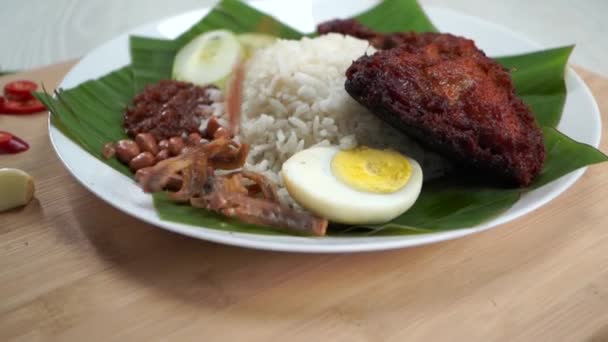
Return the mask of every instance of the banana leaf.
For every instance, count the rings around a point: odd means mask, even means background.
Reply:
[[[436,28],[416,1],[404,0],[386,0],[380,2],[378,5],[354,17],[361,23],[377,31],[386,33],[412,31],[419,32],[437,32]]]
[[[515,56],[497,57],[498,61],[511,70],[517,93],[532,109],[538,121],[544,126],[543,133],[548,156],[543,171],[533,185],[527,189],[506,189],[464,181],[459,175],[453,175],[425,185],[417,202],[409,211],[391,222],[373,227],[331,227],[329,234],[341,236],[412,234],[471,227],[497,216],[512,206],[522,195],[581,167],[606,161],[608,157],[593,147],[572,140],[555,129],[560,119],[566,95],[564,73],[572,46]],[[237,0],[223,0],[204,18],[175,40],[154,39],[142,37],[131,37],[130,44],[132,64],[96,80],[88,81],[74,88],[60,91],[55,97],[46,93],[35,94],[50,110],[52,123],[81,147],[113,168],[132,178],[128,168],[114,159],[104,160],[101,156],[103,144],[126,137],[122,127],[122,116],[124,108],[131,100],[134,94],[147,84],[170,78],[173,58],[178,49],[198,34],[213,29],[224,28],[239,32],[259,32],[291,39],[301,38],[303,34],[267,15]],[[435,31],[434,27],[415,0],[385,0],[375,7],[356,17],[377,31]],[[262,227],[255,227],[222,217],[207,211],[169,202],[163,193],[153,195],[155,205],[160,217],[165,220],[229,231],[265,234],[278,234],[278,232]]]
[[[54,97],[45,91],[34,94],[47,108],[51,114],[51,123],[72,140],[88,152],[113,168],[127,176],[133,177],[129,168],[114,158],[110,159],[103,158],[102,154],[103,146],[109,142],[127,138],[127,136],[122,128],[122,120],[124,108],[131,100],[134,95],[132,67],[126,66],[98,79],[87,81],[74,88],[65,91],[60,89],[57,93],[62,95]]]
[[[560,120],[567,93],[564,78],[565,66],[575,46],[568,46],[559,48],[546,50],[519,56],[499,57],[495,59],[510,70],[517,93],[532,110],[541,126],[556,127]]]

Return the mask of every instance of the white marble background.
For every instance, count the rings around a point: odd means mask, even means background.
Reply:
[[[118,34],[143,24],[190,10],[212,5],[216,0],[0,0],[0,69],[6,70],[31,68],[81,56],[96,46]],[[548,47],[576,43],[577,47],[570,62],[608,77],[608,0],[419,0],[422,4],[451,8],[501,24],[521,33]]]

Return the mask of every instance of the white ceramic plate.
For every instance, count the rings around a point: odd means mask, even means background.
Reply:
[[[475,233],[511,221],[536,209],[553,199],[569,187],[585,172],[583,168],[524,196],[509,210],[494,219],[476,227],[446,232],[409,236],[373,237],[335,237],[313,238],[290,236],[271,236],[228,232],[163,221],[158,216],[153,207],[151,197],[140,190],[131,179],[127,178],[90,155],[71,141],[56,128],[50,125],[49,129],[52,142],[57,153],[70,172],[87,188],[99,197],[121,211],[154,225],[174,232],[201,239],[238,246],[272,250],[302,252],[347,252],[380,250],[413,246],[451,239]],[[67,75],[61,84],[63,88],[73,87],[86,80],[98,77],[129,63],[128,36],[132,34],[153,37],[174,38],[201,18],[209,9],[188,13],[147,25],[122,35],[97,48],[81,60]],[[441,31],[465,36],[474,39],[478,45],[491,56],[515,54],[537,50],[542,47],[520,35],[500,26],[450,10],[426,6],[426,12]],[[253,2],[255,6],[305,32],[313,31],[316,23],[330,18],[350,16],[371,6],[377,1],[365,0],[354,3],[350,0],[299,2],[273,0]],[[588,88],[574,71],[569,69],[566,77],[568,92],[567,101],[559,129],[574,139],[597,147],[600,140],[601,122],[598,108]]]

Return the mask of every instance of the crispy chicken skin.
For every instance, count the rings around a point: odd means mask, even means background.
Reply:
[[[376,47],[386,49],[369,56],[364,56],[355,61],[347,71],[346,91],[355,99],[382,119],[430,147],[453,159],[495,176],[512,186],[528,186],[541,171],[545,156],[542,133],[528,107],[516,96],[509,72],[477,48],[473,41],[448,34],[430,33],[403,33],[383,35],[374,33],[355,22],[349,21],[335,21],[320,26],[320,33],[332,28],[341,33],[347,34],[354,32],[356,36],[370,40]]]
[[[385,50],[406,44],[413,48],[427,45],[435,39],[444,34],[432,33],[417,33],[413,32],[393,33],[378,33],[370,29],[354,19],[347,19],[345,20],[337,19],[321,23],[317,28],[318,34],[337,33],[350,36],[370,41],[368,42],[377,49]]]

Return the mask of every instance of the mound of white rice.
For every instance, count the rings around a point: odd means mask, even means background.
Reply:
[[[354,60],[365,54],[375,52],[366,41],[337,34],[330,34],[313,39],[305,38],[301,40],[280,40],[273,45],[256,53],[249,62],[244,88],[243,108],[241,126],[241,140],[251,144],[251,149],[246,167],[251,170],[262,173],[282,187],[279,173],[284,162],[297,152],[310,147],[336,145],[346,149],[362,145],[379,148],[392,148],[412,157],[420,162],[427,178],[441,174],[446,165],[438,155],[426,153],[413,141],[403,134],[380,120],[350,97],[344,88],[346,70]],[[286,190],[280,189],[281,196],[286,198]]]

